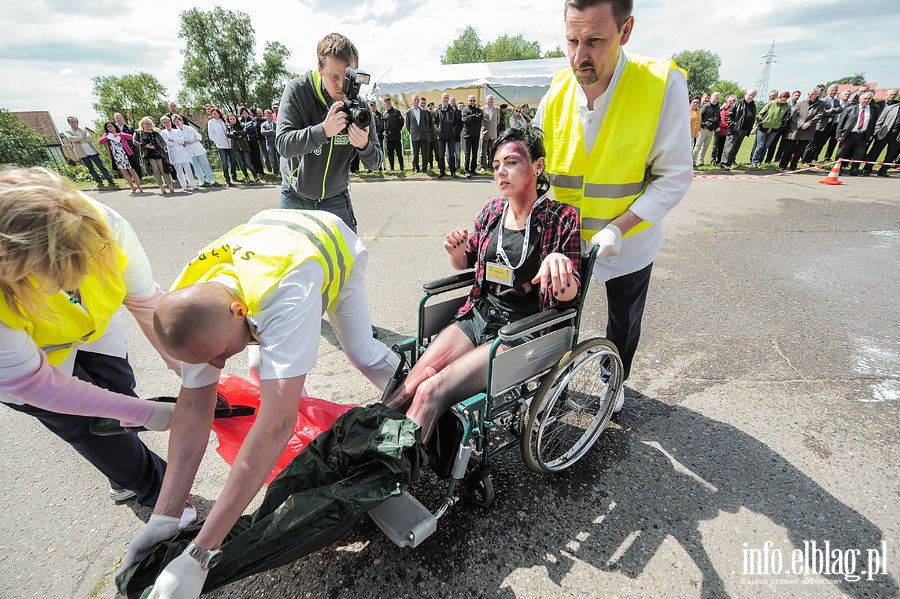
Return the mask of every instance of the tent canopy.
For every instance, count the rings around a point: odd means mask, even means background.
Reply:
[[[568,58],[556,58],[442,65],[429,69],[415,68],[388,71],[383,82],[375,82],[374,91],[380,98],[390,95],[401,108],[409,108],[413,94],[426,97],[428,101],[440,102],[440,95],[446,91],[464,104],[468,95],[475,95],[479,105],[483,104],[486,95],[493,94],[497,104],[505,103],[518,105],[527,102],[534,108],[547,90],[555,72],[569,67]]]

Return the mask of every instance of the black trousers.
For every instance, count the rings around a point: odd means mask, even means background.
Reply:
[[[427,157],[429,149],[428,146],[428,140],[411,140],[412,150],[413,169],[416,171],[425,170],[427,161]]]
[[[465,161],[463,170],[471,174],[475,174],[478,162],[479,137],[465,137]]]
[[[868,142],[864,132],[854,133],[850,131],[840,144],[838,151],[838,158],[857,160],[861,161],[865,159]],[[860,162],[852,162],[850,165],[850,173],[854,175],[858,173],[860,166]],[[843,171],[844,164],[842,161],[841,170]]]
[[[108,479],[112,488],[133,490],[139,504],[150,507],[155,506],[166,468],[166,462],[147,448],[135,433],[111,436],[94,436],[89,429],[92,417],[55,413],[33,406],[6,404],[12,409],[34,416],[48,429],[70,445]],[[105,389],[134,397],[135,381],[133,371],[127,359],[88,352],[78,351],[73,372],[77,378]]]
[[[642,320],[653,263],[638,271],[612,279],[606,282],[608,314],[606,337],[616,345],[623,363],[625,380],[629,375],[640,337]]]
[[[887,146],[887,152],[884,158],[883,162],[896,162],[900,153],[900,143],[897,139],[898,134],[897,131],[890,131],[883,140],[875,139],[867,155],[866,160],[872,162],[877,161],[883,149]],[[879,169],[878,174],[886,174],[889,167],[883,164]],[[864,169],[865,173],[870,173],[873,169],[873,164],[865,164]]]
[[[386,151],[385,154],[388,160],[391,170],[394,170],[394,157],[396,156],[399,163],[399,170],[404,170],[404,161],[402,147],[402,140],[400,139],[393,140],[387,139],[385,143],[386,147]]]
[[[809,142],[808,140],[802,140],[783,138],[781,149],[781,156],[779,166],[782,170],[796,170],[800,159],[803,152]]]

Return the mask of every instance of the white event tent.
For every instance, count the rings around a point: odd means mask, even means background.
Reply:
[[[404,110],[411,106],[411,98],[415,93],[439,105],[442,92],[447,92],[465,105],[468,95],[475,95],[479,105],[483,105],[486,95],[493,94],[496,104],[519,105],[526,102],[534,109],[549,87],[553,75],[557,70],[569,68],[568,58],[561,57],[527,60],[440,65],[432,68],[413,67],[389,71],[381,81],[373,81],[372,95],[382,99],[386,96],[391,96],[398,107]]]

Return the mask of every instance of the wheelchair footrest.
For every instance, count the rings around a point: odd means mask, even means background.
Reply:
[[[416,547],[436,530],[437,524],[437,519],[430,511],[408,492],[391,497],[368,512],[369,516],[394,543],[402,547]]]

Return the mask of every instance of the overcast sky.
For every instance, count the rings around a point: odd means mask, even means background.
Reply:
[[[360,50],[360,68],[371,72],[375,81],[390,81],[392,69],[407,71],[412,66],[420,66],[422,79],[437,64],[443,51],[470,24],[485,44],[506,33],[539,42],[542,50],[565,46],[561,0],[507,2],[490,0],[435,1],[379,0],[282,0],[264,3],[196,0],[192,3],[161,0],[140,3],[118,0],[24,0],[0,12],[0,107],[10,110],[49,110],[61,130],[70,113],[89,123],[98,117],[92,108],[92,77],[147,71],[157,77],[174,99],[180,87],[179,71],[182,65],[179,12],[193,6],[205,11],[220,6],[249,13],[259,54],[267,41],[278,40],[293,52],[288,66],[297,73],[314,67],[317,40],[333,30],[348,36]],[[815,84],[865,71],[868,80],[885,87],[900,85],[900,62],[897,38],[900,27],[900,0],[818,0],[802,3],[796,0],[754,0],[747,2],[714,2],[710,0],[635,0],[635,28],[626,49],[652,57],[666,57],[683,50],[708,49],[721,57],[720,77],[747,87],[754,86],[762,70],[763,58],[774,39],[777,62],[772,66],[769,88],[806,90]]]

